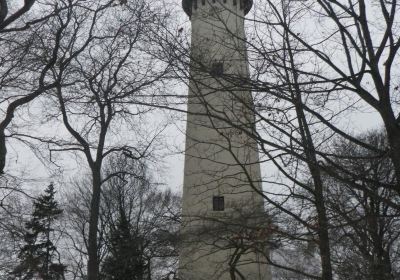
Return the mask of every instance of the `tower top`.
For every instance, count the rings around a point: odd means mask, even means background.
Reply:
[[[198,5],[204,5],[206,1],[211,1],[214,3],[217,1],[221,1],[225,3],[232,1],[234,6],[239,4],[241,9],[243,9],[245,14],[247,14],[251,9],[253,4],[253,0],[182,0],[182,5],[184,10],[189,17],[192,15],[192,9],[196,9]]]

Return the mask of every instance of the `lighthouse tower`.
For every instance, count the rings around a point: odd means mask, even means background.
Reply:
[[[180,250],[179,280],[227,280],[236,279],[259,280],[271,280],[267,262],[267,247],[268,223],[265,217],[262,193],[259,161],[256,142],[249,136],[255,133],[255,122],[251,92],[244,87],[244,81],[249,75],[248,64],[245,45],[244,18],[252,7],[252,0],[182,0],[183,9],[190,18],[192,27],[190,77],[189,88],[183,195],[183,222],[181,230],[182,242]]]

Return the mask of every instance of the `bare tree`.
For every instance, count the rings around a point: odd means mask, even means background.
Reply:
[[[395,25],[395,16],[399,8],[396,2],[375,1],[370,3],[363,1],[351,1],[345,4],[340,1],[294,2],[290,3],[285,1],[267,1],[265,9],[268,13],[261,12],[256,15],[262,22],[254,41],[248,41],[255,48],[251,50],[261,54],[266,53],[258,46],[267,39],[264,35],[272,35],[268,45],[273,44],[277,45],[282,35],[287,36],[292,46],[285,46],[290,50],[301,53],[302,68],[295,67],[285,68],[285,64],[271,62],[282,71],[286,70],[297,75],[301,79],[290,84],[276,84],[277,88],[300,85],[304,87],[309,86],[314,86],[314,90],[307,91],[316,104],[312,106],[303,105],[304,110],[318,119],[326,126],[343,137],[351,137],[338,128],[333,121],[329,119],[328,110],[332,110],[331,117],[340,114],[340,105],[345,99],[349,104],[354,104],[351,108],[367,106],[380,116],[386,130],[390,149],[390,156],[397,171],[398,151],[396,137],[398,137],[396,115],[397,109],[398,82],[395,77],[396,73],[397,55],[400,44],[398,31]],[[301,27],[310,22],[315,23],[315,28],[308,30]],[[282,32],[269,33],[263,30],[273,30]],[[272,29],[272,25],[278,26]]]
[[[383,156],[362,148],[350,142],[341,141],[335,144],[337,154],[342,156],[340,165],[344,166],[358,175],[352,179],[362,182],[366,190],[356,190],[344,182],[333,178],[326,178],[328,187],[326,191],[326,199],[333,225],[332,230],[332,242],[335,252],[334,257],[337,268],[336,272],[340,279],[352,278],[357,279],[396,279],[399,274],[398,265],[399,259],[398,248],[399,244],[398,223],[399,210],[389,205],[376,197],[384,198],[398,203],[396,191],[380,186],[379,182],[393,183],[396,179],[393,166],[390,159],[387,155]],[[385,134],[379,131],[373,131],[360,137],[366,142],[382,149],[387,145]],[[369,195],[374,192],[378,195]]]
[[[98,249],[100,258],[101,280],[106,275],[117,277],[113,274],[109,275],[114,270],[110,265],[119,263],[119,269],[132,269],[132,268],[120,266],[128,260],[115,259],[118,255],[112,255],[116,241],[112,233],[118,230],[121,214],[129,224],[129,235],[136,240],[133,244],[126,244],[126,246],[138,245],[137,250],[130,252],[130,254],[136,253],[135,258],[141,261],[143,279],[162,279],[166,274],[173,273],[176,268],[178,232],[180,220],[179,216],[180,206],[180,201],[178,197],[169,191],[160,191],[152,180],[147,169],[143,163],[135,160],[113,157],[105,165],[104,174],[119,174],[103,184],[102,191],[102,199],[100,209],[100,221],[98,233],[100,239]],[[87,181],[77,182],[78,189],[72,192],[69,204],[69,217],[67,223],[73,225],[70,235],[78,247],[74,254],[87,254],[87,248],[90,201],[91,194],[86,185]],[[120,240],[120,242],[127,242],[127,240]],[[83,241],[83,247],[79,244]],[[110,262],[111,258],[116,261]]]
[[[394,20],[398,7],[398,3],[378,1],[367,4],[363,1],[351,1],[345,4],[340,1],[278,1],[267,1],[256,8],[253,20],[249,20],[253,27],[246,39],[228,28],[225,32],[238,40],[245,41],[248,48],[248,59],[252,75],[245,77],[226,72],[213,75],[213,69],[200,57],[190,54],[183,38],[185,32],[179,31],[180,37],[171,31],[166,45],[180,46],[175,48],[164,48],[169,58],[178,60],[175,68],[180,77],[189,80],[192,86],[211,95],[222,91],[230,96],[235,106],[231,109],[214,106],[209,97],[197,96],[203,109],[195,113],[209,119],[213,129],[227,139],[228,145],[220,145],[220,149],[231,150],[234,157],[234,141],[230,139],[235,131],[249,136],[258,143],[261,163],[271,164],[277,175],[273,179],[266,177],[261,180],[266,186],[261,194],[271,206],[280,211],[279,228],[275,233],[276,237],[286,241],[285,245],[290,249],[290,244],[313,244],[317,246],[321,272],[319,268],[308,271],[302,267],[298,269],[272,258],[268,261],[273,266],[291,271],[312,279],[333,279],[335,273],[332,258],[334,254],[331,248],[334,211],[328,210],[326,192],[329,187],[323,177],[328,175],[358,191],[364,192],[387,207],[398,209],[398,180],[385,181],[377,177],[366,177],[371,184],[379,185],[393,195],[390,199],[383,193],[374,192],[355,178],[362,177],[358,170],[350,169],[337,159],[337,152],[333,148],[333,138],[341,138],[380,157],[390,155],[393,170],[397,170],[397,141],[392,142],[396,134],[397,91],[396,64],[399,45],[399,34]],[[389,147],[375,145],[362,138],[354,137],[350,129],[345,128],[344,119],[355,116],[354,112],[368,107],[379,114],[385,126]],[[256,116],[252,128],[240,115],[246,111]],[[254,103],[243,99],[240,91],[253,90]],[[253,179],[243,166],[243,172],[248,174],[248,181],[257,190],[258,181]],[[189,76],[189,56],[192,62],[190,67],[204,76]],[[223,47],[234,50],[238,47],[225,39]],[[227,66],[231,57],[221,59]],[[208,15],[218,22],[218,16]],[[228,126],[233,133],[225,133]],[[210,74],[214,78],[211,83],[209,78]]]
[[[15,183],[13,182],[12,187],[8,186],[1,191],[2,197],[0,212],[0,231],[2,248],[0,252],[0,273],[1,277],[6,278],[13,269],[18,263],[17,257],[18,251],[22,243],[24,228],[25,217],[29,214],[29,202],[26,196],[13,190],[15,187]]]
[[[2,31],[14,22],[17,21],[30,11],[36,0],[25,0],[22,6],[18,8],[15,12],[11,13],[10,14],[9,8],[9,4],[7,0],[2,0],[0,3],[0,30]],[[24,26],[24,27],[29,25],[28,24]]]
[[[107,156],[117,154],[129,158],[138,159],[149,156],[152,151],[152,145],[164,127],[153,126],[146,135],[139,128],[144,122],[144,113],[152,111],[140,105],[154,102],[157,92],[162,90],[165,73],[165,65],[157,63],[145,54],[152,46],[148,35],[155,30],[162,19],[157,4],[148,5],[145,1],[137,1],[133,3],[111,1],[67,1],[41,2],[34,6],[35,1],[25,1],[24,6],[14,14],[8,12],[7,1],[1,1],[1,17],[2,69],[1,90],[5,92],[1,100],[4,117],[0,124],[0,170],[4,171],[6,152],[6,137],[12,137],[27,143],[31,141],[42,144],[45,148],[37,153],[45,153],[49,148],[51,162],[57,164],[56,154],[62,151],[81,152],[92,172],[92,193],[88,247],[89,256],[88,275],[89,279],[97,279],[99,266],[97,251],[97,229],[99,214],[101,185],[116,174],[103,178],[102,173],[102,163]],[[45,105],[41,113],[46,117],[35,123],[50,125],[62,121],[70,138],[57,135],[44,135],[37,131],[32,131],[31,124],[37,120],[28,120],[29,126],[27,134],[16,124],[10,129],[16,111],[42,96],[46,98],[40,99],[41,105]]]
[[[66,63],[65,59],[60,58],[62,50],[60,45],[62,37],[71,21],[68,15],[71,11],[72,2],[61,1],[60,5],[53,3],[38,5],[37,9],[37,13],[28,13],[36,1],[29,1],[27,0],[22,7],[9,16],[8,1],[1,1],[0,31],[1,57],[0,73],[1,77],[1,89],[2,95],[0,101],[1,107],[3,114],[0,124],[0,173],[4,172],[6,153],[6,137],[10,137],[10,135],[6,135],[7,129],[11,123],[18,108],[30,102],[48,90],[55,87],[55,82],[49,83],[47,79],[51,68],[57,63],[62,64]]]
[[[145,113],[151,110],[140,105],[155,97],[153,90],[162,90],[162,83],[166,70],[164,65],[160,65],[146,55],[145,51],[150,45],[146,43],[149,30],[157,27],[157,19],[159,15],[157,7],[151,6],[144,1],[138,1],[124,5],[113,5],[114,1],[96,2],[95,7],[83,6],[97,20],[85,23],[90,26],[87,32],[93,32],[93,41],[86,47],[86,51],[74,59],[72,68],[68,71],[56,67],[52,68],[53,79],[63,81],[65,86],[58,84],[49,103],[53,109],[51,115],[61,119],[70,138],[65,141],[51,141],[50,154],[65,151],[76,152],[85,159],[90,170],[91,176],[91,202],[89,220],[88,247],[88,280],[98,279],[99,267],[98,244],[98,229],[101,194],[101,186],[116,174],[103,175],[102,167],[105,159],[111,155],[117,155],[138,160],[147,157],[151,154],[154,142],[164,127],[156,127],[146,135],[140,128],[144,123]]]

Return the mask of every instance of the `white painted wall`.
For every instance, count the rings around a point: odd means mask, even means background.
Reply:
[[[225,5],[222,0],[206,0],[204,5],[198,0],[197,9],[193,9],[191,20],[192,24],[192,79],[189,85],[189,97],[187,122],[183,198],[183,226],[181,231],[183,240],[180,255],[180,276],[183,280],[218,279],[231,279],[228,262],[234,255],[236,247],[235,242],[239,242],[244,227],[248,232],[259,232],[266,227],[263,200],[257,191],[261,191],[260,178],[261,178],[256,143],[243,132],[217,117],[228,118],[239,127],[252,130],[254,117],[249,109],[253,104],[250,91],[244,91],[219,78],[211,77],[208,73],[213,63],[220,62],[224,63],[224,74],[246,77],[249,75],[246,59],[244,39],[244,11],[240,9],[239,0],[235,6],[233,0],[227,0]],[[247,279],[270,279],[268,268],[259,262],[265,262],[261,255],[249,251],[244,254],[236,267]],[[212,196],[225,196],[225,211],[217,212],[212,209]],[[260,250],[267,250],[260,245]],[[249,244],[254,240],[245,241]]]

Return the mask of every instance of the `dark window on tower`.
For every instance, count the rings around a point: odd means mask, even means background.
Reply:
[[[224,197],[222,196],[214,196],[213,199],[213,211],[224,211]]]
[[[221,62],[216,62],[218,63],[213,63],[211,69],[210,74],[213,76],[219,77],[223,75],[224,70],[223,67],[223,63]]]

